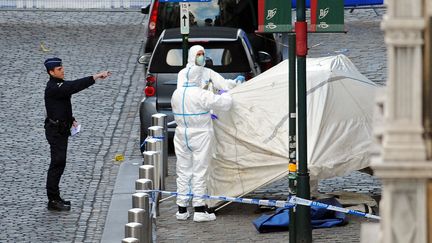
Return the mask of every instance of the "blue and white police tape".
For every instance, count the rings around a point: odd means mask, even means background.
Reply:
[[[380,220],[381,218],[378,216],[354,210],[338,207],[331,205],[326,204],[305,199],[294,196],[292,196],[288,202],[297,205],[301,205],[313,207],[318,208],[323,208],[328,210],[340,212],[352,215],[369,218]]]
[[[150,136],[146,138],[140,146],[140,148],[145,150],[145,146],[148,141],[148,139],[164,140],[165,137],[163,136]]]
[[[211,200],[215,200],[232,202],[261,205],[264,206],[269,206],[286,208],[290,208],[296,205],[301,205],[313,207],[318,208],[323,208],[328,210],[340,212],[356,216],[380,220],[381,218],[375,215],[354,210],[339,207],[301,198],[292,195],[288,201],[276,200],[271,200],[255,199],[232,197],[220,196],[202,195],[198,195],[189,193],[187,194],[183,194],[175,192],[155,190],[138,190],[135,192],[141,192],[150,193],[150,195],[157,193],[167,194],[171,196],[183,196],[193,198],[193,197]]]

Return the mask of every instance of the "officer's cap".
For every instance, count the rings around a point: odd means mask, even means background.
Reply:
[[[47,70],[48,71],[52,70],[56,67],[62,66],[62,60],[59,58],[55,57],[53,58],[49,58],[45,60],[44,64]]]

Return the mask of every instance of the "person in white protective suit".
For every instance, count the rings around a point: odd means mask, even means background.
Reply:
[[[212,88],[214,88],[217,90],[229,90],[233,88],[237,85],[245,81],[245,77],[241,75],[237,76],[234,80],[230,79],[225,79],[218,73],[209,68],[204,67],[205,66],[205,52],[204,48],[200,45],[194,45],[189,49],[188,56],[188,62],[185,68],[184,68],[178,73],[177,88],[181,88],[186,81],[187,83],[187,73],[190,67],[195,65],[203,67],[203,72],[202,79],[200,83],[200,87],[208,90],[213,91]]]
[[[205,70],[202,66],[190,65],[186,74],[186,81],[183,86],[176,89],[172,96],[171,103],[177,126],[175,132],[174,141],[175,151],[177,158],[176,170],[177,174],[177,192],[180,194],[192,193],[198,195],[202,195],[206,194],[206,174],[211,154],[213,138],[213,130],[210,110],[227,111],[231,108],[232,100],[231,96],[227,93],[223,93],[219,95],[207,90],[202,89],[200,85],[202,81]],[[193,220],[197,222],[216,220],[216,216],[212,213],[206,212],[206,205],[204,199],[198,198],[192,198],[192,205],[195,210]],[[190,197],[178,195],[177,199],[177,203],[179,211],[175,214],[178,220],[187,220],[190,215],[187,209],[189,203]]]

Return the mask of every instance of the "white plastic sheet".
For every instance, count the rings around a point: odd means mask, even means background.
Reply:
[[[213,195],[238,196],[243,195],[287,174],[288,160],[288,61],[286,60],[266,72],[231,90],[234,103],[231,112],[217,114],[219,118],[214,124],[216,142],[213,156],[208,172],[208,194]],[[377,86],[360,73],[345,55],[307,59],[307,100],[308,166],[311,179],[322,179],[342,175],[349,172],[367,167],[369,163],[369,151],[372,141],[372,117],[374,102],[374,96]]]

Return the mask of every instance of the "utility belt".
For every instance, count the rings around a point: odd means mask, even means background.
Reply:
[[[60,120],[55,120],[47,117],[45,120],[45,126],[46,131],[58,133],[58,134],[66,136],[70,136],[70,130],[72,123],[72,122]]]
[[[48,125],[50,127],[54,127],[62,129],[69,130],[72,124],[72,122],[60,120],[55,120],[47,117],[45,120],[45,129]]]

